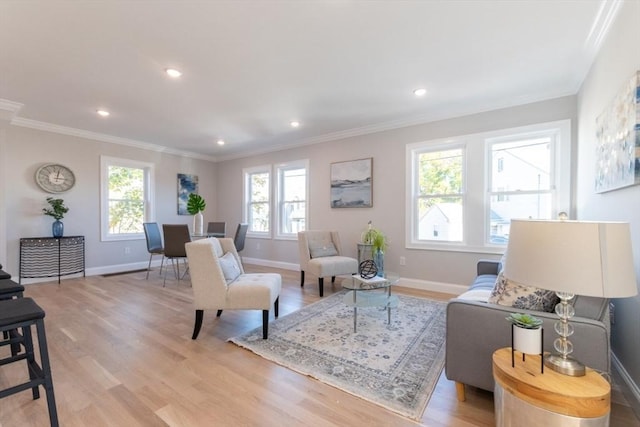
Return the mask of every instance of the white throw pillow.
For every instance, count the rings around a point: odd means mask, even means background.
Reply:
[[[520,309],[525,309],[539,311],[552,312],[559,299],[555,292],[538,288],[533,286],[520,285],[508,279],[500,272],[496,280],[495,286],[491,293],[488,302],[494,304],[514,307]]]
[[[226,252],[220,259],[219,257],[219,262],[226,280],[227,284],[232,282],[242,273],[235,257],[231,252]]]

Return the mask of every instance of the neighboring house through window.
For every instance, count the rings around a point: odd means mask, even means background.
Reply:
[[[507,245],[511,219],[554,219],[560,211],[570,212],[570,163],[571,145],[570,120],[554,122],[451,138],[446,140],[430,141],[408,145],[406,150],[407,178],[407,190],[406,247],[428,249],[492,252],[491,247]]]

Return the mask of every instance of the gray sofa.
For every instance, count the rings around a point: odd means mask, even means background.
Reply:
[[[558,337],[554,330],[554,324],[559,317],[554,313],[525,310],[484,302],[479,294],[487,294],[493,287],[501,266],[499,261],[482,261],[477,264],[477,277],[466,293],[449,301],[447,307],[446,350],[445,375],[450,380],[455,381],[459,400],[465,401],[465,385],[491,391],[495,388],[492,372],[492,354],[497,349],[511,346],[511,325],[505,318],[512,312],[530,313],[543,320],[544,336],[544,352],[553,351],[553,341]],[[607,299],[577,296],[574,299],[575,316],[571,320],[576,332],[569,338],[574,346],[573,356],[589,367],[598,371],[610,372],[610,348],[609,305]]]

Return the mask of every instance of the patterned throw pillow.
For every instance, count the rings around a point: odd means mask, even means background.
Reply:
[[[504,277],[501,271],[497,278],[495,286],[488,301],[490,303],[514,307],[514,308],[538,311],[552,312],[559,301],[559,299],[554,291],[550,291],[537,288],[533,286],[526,286],[517,284]]]

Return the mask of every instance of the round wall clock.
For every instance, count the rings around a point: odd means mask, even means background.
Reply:
[[[72,171],[68,167],[58,164],[45,164],[36,171],[35,180],[39,187],[45,191],[51,193],[60,193],[70,190],[75,184],[75,177]]]

